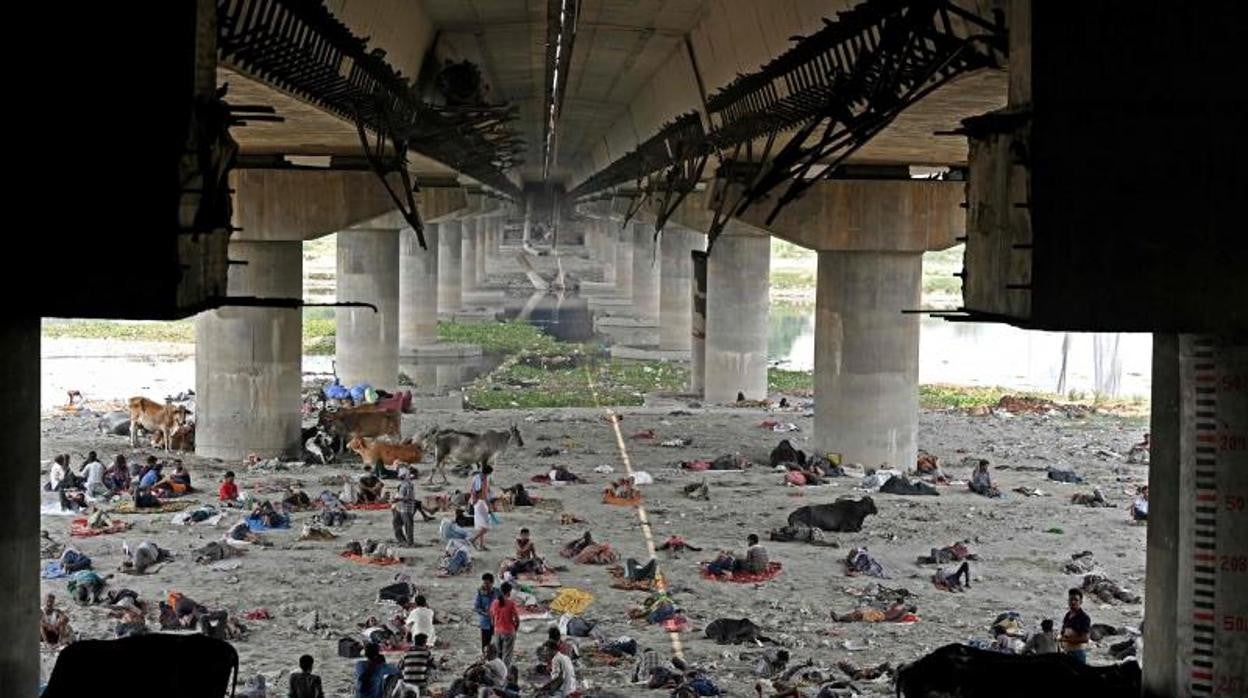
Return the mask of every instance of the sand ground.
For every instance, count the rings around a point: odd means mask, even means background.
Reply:
[[[1065,590],[1080,581],[1060,568],[1073,552],[1092,550],[1105,573],[1139,594],[1144,592],[1145,528],[1127,520],[1128,489],[1147,481],[1147,466],[1127,464],[1122,456],[1144,431],[1138,424],[1112,417],[1010,416],[924,411],[920,418],[920,446],[939,457],[952,476],[965,479],[970,473],[956,465],[967,454],[990,459],[1003,490],[1037,486],[1051,496],[986,500],[957,487],[944,487],[940,497],[873,496],[880,511],[857,533],[829,534],[841,548],[770,543],[771,556],[785,565],[779,578],[758,586],[710,582],[699,578],[697,562],[710,552],[660,559],[660,566],[696,629],[718,617],[748,617],[788,646],[798,662],[812,657],[822,667],[846,659],[861,665],[907,661],[945,643],[988,637],[988,627],[1000,611],[1017,610],[1030,628],[1065,611]],[[350,660],[336,657],[336,638],[358,635],[357,623],[387,609],[376,602],[376,591],[399,571],[409,573],[435,608],[459,618],[437,630],[454,674],[474,659],[479,640],[471,602],[480,573],[495,570],[521,526],[532,528],[541,555],[570,568],[559,575],[564,585],[590,591],[596,598],[584,615],[601,620],[610,635],[628,635],[666,655],[672,646],[668,633],[628,621],[624,612],[644,594],[611,589],[605,568],[577,565],[556,556],[559,546],[588,529],[627,557],[646,558],[636,510],[601,505],[600,489],[624,468],[614,432],[599,409],[553,409],[472,413],[422,413],[404,417],[403,434],[419,434],[432,425],[477,430],[519,425],[527,444],[502,456],[494,486],[523,482],[559,463],[588,479],[588,484],[557,487],[532,485],[534,494],[555,499],[589,524],[561,526],[555,513],[522,509],[507,513],[469,575],[443,580],[432,576],[440,551],[435,524],[417,524],[417,538],[425,541],[400,568],[356,565],[336,556],[346,538],[390,537],[390,512],[364,512],[332,542],[298,542],[299,527],[313,515],[297,513],[292,530],[267,533],[273,548],[249,551],[236,570],[214,571],[191,561],[188,551],[222,535],[225,527],[174,526],[169,514],[126,517],[134,526],[125,534],[70,540],[67,516],[44,514],[41,526],[59,541],[72,542],[94,559],[98,570],[114,571],[120,563],[122,541],[152,540],[179,555],[153,574],[114,579],[153,601],[174,588],[209,606],[241,612],[263,606],[274,619],[247,623],[250,637],[238,643],[243,678],[261,673],[284,693],[286,676],[302,653],[313,654],[329,693],[350,696]],[[645,487],[645,508],[659,540],[675,533],[702,547],[743,549],[745,535],[779,526],[795,507],[862,493],[853,477],[819,488],[789,488],[765,464],[770,449],[786,435],[801,449],[813,425],[800,411],[773,413],[758,409],[692,408],[679,401],[658,400],[645,407],[620,409],[624,436],[652,428],[660,437],[653,441],[624,439],[633,469],[650,472],[657,482]],[[865,587],[876,580],[846,577],[842,561],[849,547],[866,545],[891,574],[890,586],[904,586],[917,594],[920,622],[910,625],[833,624],[828,611],[849,611],[855,600],[844,590]],[[126,437],[99,436],[88,415],[55,415],[43,422],[43,458],[69,451],[76,465],[90,448],[107,464],[115,453],[141,459],[149,450],[132,451]],[[297,466],[278,472],[185,455],[204,502],[211,501],[222,471],[234,468],[244,491],[273,478],[296,478],[315,494],[323,478],[354,471],[359,465]],[[707,668],[729,695],[753,695],[749,675],[758,647],[717,645],[696,631],[680,635],[686,659]],[[967,538],[983,561],[972,564],[973,587],[963,595],[940,592],[929,584],[932,567],[915,564],[916,555]],[[742,473],[692,473],[672,468],[677,461],[714,457],[734,451],[765,465]],[[660,694],[626,684],[627,667],[580,667],[581,676],[595,689],[613,689],[619,695]],[[88,637],[107,637],[112,629],[104,608],[68,605],[74,626]],[[1088,600],[1093,622],[1139,626],[1143,604],[1107,606]],[[1118,507],[1094,509],[1071,505],[1069,496],[1098,484]],[[516,653],[528,660],[544,636],[545,622],[525,622]],[[1090,481],[1083,486],[1046,481],[1046,465],[1075,469]],[[710,502],[687,500],[680,488],[705,477],[711,486]],[[767,416],[798,425],[800,432],[780,435],[757,426]],[[310,633],[297,627],[296,620],[315,609],[327,628]],[[660,439],[691,438],[691,447],[664,448]],[[892,695],[886,682],[859,685],[870,693]],[[1093,662],[1109,662],[1105,642],[1091,653]],[[44,581],[43,590],[64,594],[64,581]],[[559,447],[559,456],[537,457],[542,447]],[[603,463],[616,469],[613,476],[592,472]],[[538,596],[549,600],[555,590],[542,589]]]

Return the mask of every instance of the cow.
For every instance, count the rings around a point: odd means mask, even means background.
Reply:
[[[195,446],[195,427],[194,423],[188,422],[177,427],[173,433],[171,441],[171,446],[174,450],[185,451],[193,451]],[[156,448],[164,446],[164,441],[163,433],[158,431],[152,434],[151,439],[151,445]]]
[[[523,448],[524,442],[517,427],[513,424],[508,431],[489,430],[480,434],[450,430],[431,429],[422,437],[422,444],[426,452],[432,451],[435,455],[435,464],[428,481],[432,484],[435,473],[440,473],[446,482],[445,465],[448,460],[456,464],[484,465],[488,463],[493,466],[499,455],[512,445]]]
[[[137,448],[138,427],[150,432],[161,432],[166,453],[170,450],[174,432],[187,422],[187,410],[184,406],[171,404],[162,405],[145,397],[131,397],[128,402],[130,421],[131,448]]]
[[[121,693],[134,698],[164,698],[175,696],[182,698],[220,698],[227,694],[233,697],[237,682],[238,653],[228,642],[201,635],[180,635],[152,633],[111,640],[83,640],[70,644],[60,652],[43,696],[47,698],[75,698],[99,693],[102,677],[115,676],[119,667],[151,666],[155,669],[119,679],[127,684]]]
[[[329,434],[345,442],[356,436],[376,437],[381,436],[400,436],[401,413],[391,411],[381,411],[366,405],[366,408],[353,408],[330,411],[322,411],[318,419],[318,424]]]
[[[362,462],[367,465],[375,465],[380,462],[383,466],[398,461],[411,464],[422,462],[423,458],[423,451],[420,444],[407,442],[397,443],[387,443],[377,440],[370,440],[357,436],[348,443],[348,448],[360,455]]]
[[[826,531],[849,532],[860,532],[866,516],[879,513],[871,497],[864,497],[860,500],[840,499],[830,504],[807,505],[799,508],[790,514],[788,518],[789,525],[793,526],[801,524]]]
[[[1017,655],[994,652],[959,644],[950,644],[936,650],[912,663],[900,666],[896,680],[896,695],[900,698],[924,698],[947,695],[962,698],[994,698],[1007,695],[1016,698],[1051,698],[1055,696],[1095,696],[1099,698],[1138,698],[1141,690],[1141,673],[1139,665],[1134,661],[1103,667],[1088,666],[1064,654]]]

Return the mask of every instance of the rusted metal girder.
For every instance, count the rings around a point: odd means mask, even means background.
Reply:
[[[366,156],[424,245],[421,224],[405,162],[408,147],[439,161],[514,200],[521,192],[503,173],[515,165],[523,144],[506,125],[516,117],[508,105],[460,105],[441,107],[421,101],[408,80],[386,62],[382,49],[368,49],[366,39],[357,36],[327,9],[323,0],[217,0],[219,59],[280,88],[296,94],[356,124]],[[384,175],[397,171],[402,175],[404,192],[394,192]],[[375,134],[371,146],[367,132]]]
[[[733,169],[734,178],[717,187],[717,207],[708,241],[708,250],[730,217],[768,197],[778,186],[787,185],[767,218],[773,221],[780,209],[821,179],[832,177],[844,160],[892,122],[903,110],[956,77],[970,71],[998,65],[998,56],[1006,52],[1005,28],[999,15],[991,22],[954,4],[951,0],[869,0],[827,21],[820,31],[801,39],[788,51],[751,74],[741,76],[705,101],[709,126],[701,140],[683,140],[681,149],[668,149],[665,160],[657,143],[666,143],[667,126],[657,135],[575,187],[572,194],[583,198],[601,190],[677,167],[691,174],[699,161],[715,153],[724,164],[743,157],[758,164],[747,178]],[[779,134],[797,130],[777,152],[771,152]],[[757,158],[750,150],[755,142],[766,139]]]

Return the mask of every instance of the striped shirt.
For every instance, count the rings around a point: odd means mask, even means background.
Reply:
[[[429,674],[433,667],[433,659],[431,651],[428,646],[411,648],[404,656],[402,662],[402,673],[404,683],[423,688],[428,685]]]
[[[400,480],[397,491],[397,507],[400,511],[410,514],[414,513],[416,509],[416,501],[414,485],[410,479]]]

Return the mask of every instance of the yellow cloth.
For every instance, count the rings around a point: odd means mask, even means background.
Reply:
[[[552,611],[559,613],[565,613],[573,615],[580,615],[593,602],[594,598],[592,594],[575,588],[568,587],[560,590],[549,606]]]

